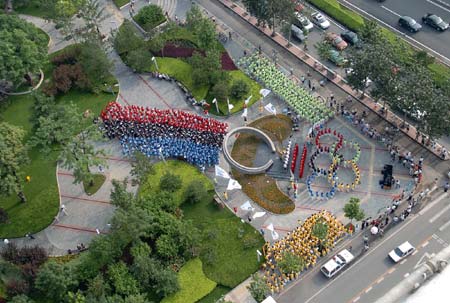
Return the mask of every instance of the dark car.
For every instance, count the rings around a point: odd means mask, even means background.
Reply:
[[[449,24],[445,22],[439,17],[437,15],[429,13],[422,17],[422,21],[423,23],[428,25],[439,31],[444,31],[449,28]]]
[[[359,40],[357,34],[351,31],[347,31],[343,33],[341,33],[341,35],[342,39],[348,43],[352,45],[354,45],[358,44]]]
[[[412,18],[408,16],[401,16],[398,22],[400,26],[401,26],[413,33],[418,32],[422,27],[417,21]]]
[[[297,39],[301,42],[303,42],[306,38],[303,32],[300,28],[293,24],[291,26],[291,33],[293,37]]]

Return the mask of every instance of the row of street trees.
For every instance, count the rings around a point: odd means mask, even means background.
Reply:
[[[372,96],[395,109],[402,111],[405,119],[409,115],[417,120],[417,125],[419,130],[428,134],[432,137],[437,137],[450,133],[450,92],[447,85],[443,87],[437,86],[427,66],[435,60],[424,51],[411,53],[406,47],[405,43],[398,41],[389,41],[381,32],[381,28],[374,22],[366,22],[359,34],[363,42],[363,48],[349,48],[348,57],[352,71],[346,79],[353,88],[365,92],[368,79],[373,80],[373,87],[370,92]],[[450,78],[447,83],[450,84]]]

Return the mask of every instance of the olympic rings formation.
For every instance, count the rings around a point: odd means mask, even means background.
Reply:
[[[333,132],[330,128],[319,130],[315,140],[317,150],[312,154],[309,164],[313,172],[307,179],[307,188],[309,193],[312,198],[316,198],[328,200],[334,196],[337,191],[350,191],[355,189],[356,185],[360,184],[360,171],[357,162],[359,161],[361,153],[361,149],[358,143],[351,141],[345,141],[343,135],[335,130]],[[327,176],[328,181],[331,185],[331,189],[329,191],[325,192],[314,191],[311,186],[313,182],[318,176]],[[354,180],[350,183],[344,184],[343,182],[339,182],[337,171],[341,166],[352,169],[354,176]],[[332,162],[328,169],[318,168],[315,164],[315,160],[319,154],[323,154],[324,153],[328,153],[332,160]],[[355,149],[355,156],[351,159],[344,159],[343,155],[338,152],[342,147],[347,148]],[[333,143],[330,147],[326,146],[320,142],[320,138],[325,135],[330,135],[336,137],[337,141]]]

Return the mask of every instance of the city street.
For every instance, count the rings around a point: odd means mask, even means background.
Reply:
[[[344,5],[368,17],[377,21],[381,24],[397,33],[416,46],[425,50],[437,57],[447,64],[450,64],[450,31],[439,32],[427,25],[423,25],[422,29],[417,33],[411,33],[398,25],[399,16],[410,16],[420,23],[422,23],[421,18],[427,13],[432,13],[438,15],[447,23],[450,21],[450,0],[388,0],[383,2],[379,2],[375,0],[338,0]]]
[[[290,285],[282,295],[277,298],[278,302],[299,302],[310,303],[329,302],[332,297],[334,303],[373,302],[385,294],[392,286],[397,284],[428,259],[448,245],[450,241],[450,235],[448,231],[450,219],[450,200],[448,195],[441,192],[436,193],[434,198],[419,211],[404,222],[400,223],[385,234],[384,237],[372,243],[370,249],[346,269],[335,277],[329,280],[320,272],[320,265],[315,268],[294,284]],[[396,264],[389,259],[388,252],[407,240],[417,249],[412,255]],[[354,247],[362,241],[360,237],[344,245],[347,247],[351,245]]]

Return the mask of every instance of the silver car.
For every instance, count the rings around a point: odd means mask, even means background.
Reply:
[[[322,29],[324,29],[324,30],[330,27],[330,23],[322,14],[318,12],[313,12],[315,13],[311,14],[312,22],[318,26]]]

